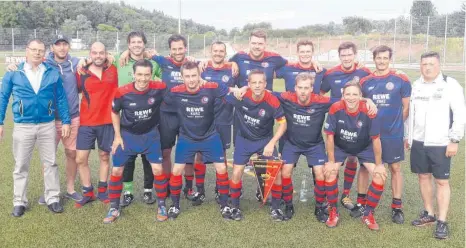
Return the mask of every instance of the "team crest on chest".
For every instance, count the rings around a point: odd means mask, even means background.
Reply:
[[[230,77],[228,75],[224,75],[222,78],[222,82],[227,83],[229,81]]]
[[[389,90],[393,90],[394,88],[394,84],[392,82],[388,82],[386,85],[386,89]]]
[[[260,117],[264,117],[266,113],[267,112],[263,109],[260,109],[258,113]]]
[[[209,99],[207,96],[203,96],[205,97],[202,97],[201,102],[205,104],[208,103]]]
[[[353,80],[359,82],[360,80],[361,79],[357,76],[355,76],[354,75]]]
[[[315,109],[311,109],[313,108],[307,110],[307,112],[311,114],[315,112]]]
[[[154,104],[155,100],[153,97],[150,97],[148,100],[148,104],[150,105]]]
[[[358,122],[357,120],[357,125],[356,123],[357,128],[361,128],[363,124],[363,122],[359,120]]]
[[[261,65],[264,69],[265,68],[269,67],[269,63],[267,62],[262,62]]]

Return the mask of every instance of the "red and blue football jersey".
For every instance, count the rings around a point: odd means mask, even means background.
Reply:
[[[316,74],[316,70],[313,67],[309,68],[304,68],[298,63],[289,63],[289,61],[286,65],[280,68],[276,72],[276,77],[285,79],[285,91],[290,92],[295,92],[295,81],[296,77],[299,73],[306,72],[310,73],[315,75],[315,80],[313,88],[313,93],[319,94],[323,77],[326,71],[326,69]]]
[[[322,96],[312,93],[310,103],[306,105],[301,105],[295,92],[285,92],[281,93],[274,93],[279,99],[287,120],[287,126],[286,137],[291,144],[300,148],[306,149],[323,141],[322,134],[322,128],[325,118],[325,116],[329,109],[332,103],[331,99],[326,96]]]
[[[378,111],[378,115],[381,119],[382,126],[381,133],[381,138],[402,138],[404,135],[404,127],[402,98],[411,97],[411,85],[409,80],[405,74],[398,74],[394,71],[390,71],[387,75],[381,76],[376,76],[372,74],[362,79],[361,84],[364,97],[369,98],[377,105]]]
[[[324,126],[324,132],[328,134],[334,135],[334,142],[337,147],[350,154],[357,154],[363,151],[372,143],[372,139],[379,137],[381,128],[380,123],[380,118],[377,118],[376,115],[369,115],[368,110],[364,101],[359,101],[359,110],[353,113],[348,112],[345,101],[341,100],[331,105],[326,122]]]
[[[206,81],[211,82],[215,82],[219,84],[223,84],[229,87],[234,87],[236,83],[236,79],[232,75],[231,64],[224,64],[223,67],[218,68],[214,68],[211,61],[209,61],[205,70],[201,73],[201,77]],[[223,99],[217,98],[215,104],[215,120],[216,124],[225,125],[233,125],[233,107],[231,104],[227,104]]]
[[[144,134],[155,128],[159,122],[159,109],[167,88],[165,83],[156,81],[151,81],[147,90],[141,91],[136,90],[134,83],[130,83],[124,86],[118,88],[114,97],[112,107],[113,112],[117,114],[121,114],[121,118],[120,123],[121,129],[134,134]]]
[[[215,109],[215,100],[218,98],[222,98],[229,92],[229,88],[224,84],[218,84],[213,82],[209,82],[201,86],[197,92],[189,92],[184,84],[172,88],[164,97],[164,101],[167,105],[172,106],[176,109],[180,125],[180,135],[194,141],[199,141],[204,140],[215,133],[214,117]]]
[[[236,99],[232,94],[228,94],[226,98],[227,102],[231,104],[235,107],[235,127],[238,128],[238,135],[246,139],[254,141],[273,137],[273,128],[275,120],[280,121],[285,120],[285,115],[278,99],[266,90],[263,99],[259,101],[255,101],[252,96],[252,91],[248,90],[241,101]]]
[[[240,87],[248,85],[248,76],[251,70],[257,69],[263,71],[266,76],[267,85],[267,89],[273,91],[273,86],[274,72],[287,63],[287,60],[282,57],[279,54],[267,51],[264,51],[263,57],[259,60],[254,60],[248,53],[244,52],[239,52],[234,55],[229,61],[234,62],[238,65],[239,69],[238,84]]]
[[[323,77],[322,83],[320,89],[320,91],[325,93],[331,90],[331,98],[342,98],[342,90],[345,84],[357,77],[358,81],[367,76],[371,74],[370,70],[364,67],[360,69],[358,69],[356,64],[353,69],[348,71],[343,68],[342,65],[338,65],[326,71]]]

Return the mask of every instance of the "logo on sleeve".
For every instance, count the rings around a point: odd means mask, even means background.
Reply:
[[[209,99],[207,96],[203,96],[205,97],[202,97],[201,102],[205,104],[208,103]]]
[[[260,117],[264,117],[266,113],[267,112],[263,109],[260,109],[258,113]]]
[[[394,88],[394,84],[392,82],[388,82],[386,85],[386,89],[389,90],[393,90]]]
[[[148,100],[148,104],[151,105],[155,103],[155,99],[152,97],[151,96]]]

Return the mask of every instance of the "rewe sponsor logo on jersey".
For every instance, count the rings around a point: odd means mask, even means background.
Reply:
[[[204,111],[204,107],[186,107],[186,111],[188,114],[188,118],[197,117],[195,118],[200,117],[204,116],[202,114]]]
[[[351,132],[347,130],[343,129],[341,129],[340,132],[340,137],[345,140],[347,141],[351,141],[354,142],[358,135],[357,136],[357,132]]]
[[[301,115],[297,114],[293,114],[293,117],[297,123],[305,124],[306,123],[311,120],[310,116]]]
[[[144,110],[136,111],[134,113],[135,117],[137,117],[139,119],[145,119],[149,117],[152,113],[152,109],[148,109]]]
[[[256,127],[258,124],[259,126],[260,120],[249,116],[245,114],[243,117],[246,123],[247,124],[253,127]]]
[[[182,81],[182,79],[181,72],[177,71],[172,71],[170,74],[171,78],[176,81],[180,81],[178,82]]]

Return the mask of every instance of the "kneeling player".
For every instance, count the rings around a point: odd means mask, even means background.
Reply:
[[[374,115],[369,114],[366,105],[361,101],[362,95],[360,84],[353,82],[344,86],[343,91],[343,100],[333,104],[330,108],[324,130],[327,135],[327,143],[328,163],[324,166],[326,196],[330,206],[329,211],[329,216],[326,222],[327,227],[337,227],[339,216],[337,209],[338,193],[338,186],[337,182],[339,169],[342,163],[349,156],[356,156],[372,176],[372,183],[368,190],[366,207],[362,221],[372,230],[378,230],[379,227],[374,218],[373,211],[377,206],[383,192],[386,176],[386,170],[382,162],[380,135],[380,124],[378,118]]]
[[[331,104],[329,97],[319,95],[312,93],[315,80],[316,77],[306,72],[302,72],[296,76],[295,92],[290,92],[278,93],[278,98],[284,111],[287,122],[286,141],[285,139],[282,155],[285,164],[282,169],[283,199],[286,205],[285,210],[285,220],[291,219],[294,213],[293,201],[293,194],[292,173],[294,164],[298,162],[300,155],[306,156],[308,164],[313,170],[316,183],[314,189],[316,203],[315,214],[318,220],[322,222],[326,222],[327,216],[324,211],[325,191],[323,166],[327,159],[325,152],[325,147],[321,132],[325,116]]]
[[[184,83],[171,89],[163,100],[168,106],[174,106],[177,111],[177,115],[180,121],[180,135],[176,145],[175,158],[175,162],[169,182],[172,204],[168,211],[169,218],[176,219],[180,212],[180,195],[182,184],[181,174],[185,168],[185,164],[194,162],[195,153],[201,153],[204,162],[214,163],[217,173],[217,178],[216,183],[220,196],[220,210],[223,217],[229,220],[231,213],[230,209],[227,205],[229,188],[227,168],[224,162],[224,157],[221,140],[219,135],[215,129],[214,117],[216,100],[222,98],[231,90],[237,90],[234,88],[228,88],[225,84],[210,83],[200,84],[200,74],[196,63],[192,62],[185,62],[181,68],[181,73]]]
[[[122,190],[122,175],[124,170],[124,166],[128,160],[133,159],[139,154],[144,154],[151,165],[154,177],[154,187],[157,194],[158,202],[158,211],[156,219],[164,222],[167,218],[167,213],[165,205],[165,199],[167,195],[167,190],[168,178],[164,175],[161,163],[162,162],[161,155],[160,136],[157,128],[159,121],[157,115],[166,90],[166,83],[150,81],[152,72],[152,63],[147,60],[139,60],[133,66],[135,82],[123,86],[118,89],[113,101],[112,123],[115,132],[115,136],[112,147],[113,159],[113,166],[110,179],[109,187],[110,209],[107,215],[104,219],[104,223],[112,223],[120,216],[120,198]]]
[[[257,154],[267,156],[277,156],[275,145],[286,130],[286,120],[282,108],[278,99],[269,92],[265,90],[267,84],[264,72],[257,70],[252,70],[248,76],[248,84],[249,88],[241,101],[230,95],[226,97],[227,102],[234,105],[235,109],[235,125],[238,124],[238,131],[235,140],[234,160],[233,175],[230,184],[230,194],[232,205],[232,213],[231,218],[235,220],[241,220],[243,217],[240,208],[240,198],[242,186],[242,177],[245,165],[253,154]],[[283,213],[279,207],[282,194],[281,177],[281,173],[279,173],[272,188],[272,201],[271,216],[274,221],[283,221]],[[273,136],[274,119],[279,123],[276,133]]]

